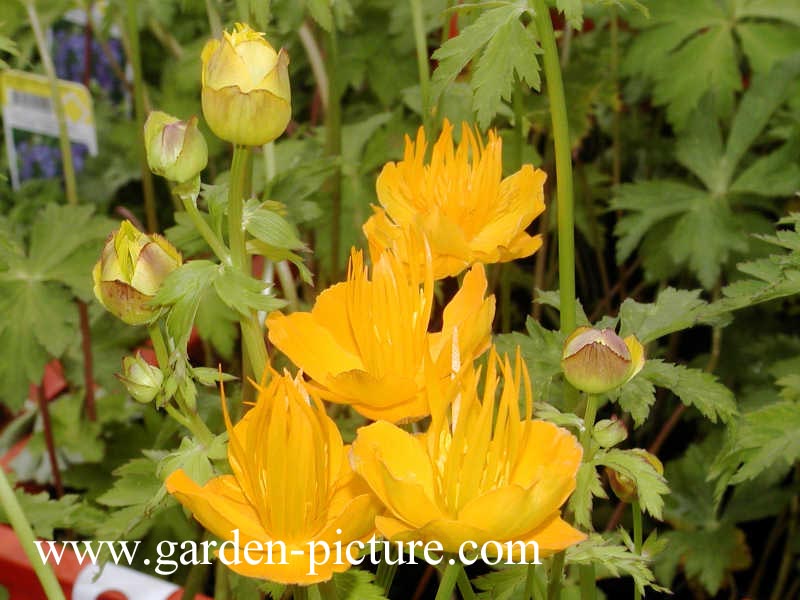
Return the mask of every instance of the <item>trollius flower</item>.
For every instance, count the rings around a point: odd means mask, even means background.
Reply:
[[[441,135],[433,148],[430,163],[424,163],[427,144],[424,130],[420,127],[415,144],[407,137],[404,158],[401,162],[387,164],[378,177],[377,192],[380,204],[363,227],[373,251],[393,246],[409,261],[422,261],[424,257],[412,256],[404,240],[403,229],[420,227],[430,242],[436,279],[458,274],[474,262],[490,263],[505,262],[532,255],[541,245],[541,236],[529,236],[524,229],[544,210],[543,187],[546,177],[544,172],[526,164],[510,177],[502,178],[502,141],[494,132],[489,132],[486,144],[466,125],[462,124],[462,139],[455,148],[450,123],[445,121]]]
[[[258,541],[266,550],[273,541],[271,559],[266,551],[248,550],[251,559],[232,564],[232,548],[223,549],[226,564],[240,575],[291,584],[307,585],[331,579],[333,573],[347,570],[348,564],[335,564],[335,552],[325,561],[322,542],[333,548],[338,541],[344,546],[355,540],[366,541],[374,533],[374,518],[380,506],[364,484],[351,470],[339,431],[318,400],[308,395],[301,379],[274,373],[268,386],[260,387],[256,405],[233,427],[225,414],[229,432],[228,458],[233,474],[217,477],[200,487],[182,469],[173,473],[165,480],[168,491],[190,510],[205,528],[224,540],[234,539],[234,530],[238,530],[239,551],[242,557],[248,542]],[[310,574],[310,542],[320,542],[315,548],[316,575]],[[285,544],[285,552],[281,552],[279,543]]]
[[[439,377],[449,377],[454,340],[465,363],[488,348],[494,309],[494,297],[484,298],[487,286],[483,265],[476,265],[464,278],[462,286],[444,311],[442,332],[428,333],[434,290],[429,263],[405,265],[391,252],[383,252],[374,263],[371,276],[360,252],[353,251],[347,281],[333,286],[320,294],[311,312],[297,312],[286,316],[278,312],[270,314],[267,319],[270,340],[313,380],[325,398],[334,402],[350,404],[365,417],[396,422],[416,420],[429,414],[425,388],[425,359],[430,354],[433,358],[428,368]]]
[[[447,552],[457,552],[463,542],[537,542],[540,557],[548,556],[584,539],[585,535],[560,518],[560,508],[575,488],[577,471],[582,458],[582,447],[571,433],[550,423],[531,418],[531,393],[529,381],[518,356],[514,369],[506,358],[502,363],[492,349],[488,362],[485,386],[482,395],[477,392],[479,373],[472,368],[466,369],[462,379],[448,389],[439,382],[431,381],[429,386],[432,420],[428,433],[415,436],[387,422],[378,422],[360,429],[351,450],[351,463],[388,509],[375,519],[380,534],[393,541],[439,541]],[[521,420],[518,401],[521,386],[524,391],[526,410]],[[502,373],[503,387],[496,402],[500,379],[497,366]]]
[[[205,118],[212,131],[221,138],[232,143],[251,146],[262,145],[277,138],[286,128],[291,116],[291,97],[288,71],[289,57],[285,50],[275,51],[261,33],[255,31],[245,24],[237,24],[234,32],[224,32],[222,38],[210,40],[202,50],[202,107]]]

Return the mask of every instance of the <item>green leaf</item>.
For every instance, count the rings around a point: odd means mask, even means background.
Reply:
[[[275,298],[270,292],[270,285],[244,274],[239,270],[224,266],[220,275],[214,279],[213,284],[216,291],[222,301],[230,308],[244,315],[248,315],[252,310],[256,310],[268,312],[282,308],[286,305],[286,301]]]
[[[734,425],[722,451],[716,460],[712,469],[712,476],[718,476],[723,469],[731,468],[735,470],[730,482],[734,484],[753,479],[770,467],[779,466],[787,470],[800,458],[800,438],[797,434],[800,429],[800,404],[783,401],[755,410],[744,415]]]
[[[576,490],[570,498],[568,505],[574,516],[574,523],[577,527],[592,529],[592,509],[594,497],[607,499],[608,497],[603,487],[596,463],[592,461],[580,465],[577,475]]]
[[[245,228],[255,238],[273,247],[290,250],[304,249],[305,245],[298,237],[295,228],[283,217],[275,211],[264,206],[246,211],[244,217]]]
[[[609,538],[604,535],[594,533],[589,536],[587,540],[566,549],[566,564],[585,565],[592,565],[614,577],[630,576],[639,590],[643,593],[646,586],[657,588],[653,583],[654,578],[649,566],[649,556],[634,553],[631,540],[623,536],[621,540],[619,535],[613,535]]]
[[[26,493],[22,488],[15,488],[14,493],[28,521],[37,537],[48,539],[53,539],[55,529],[66,529],[72,526],[76,513],[82,508],[77,503],[79,496],[72,494],[64,495],[59,499],[51,499],[49,493],[45,492],[34,494]],[[7,523],[7,517],[0,505],[0,522]]]
[[[333,28],[333,17],[331,9],[331,2],[328,0],[306,0],[306,5],[312,18],[326,31],[330,32]]]
[[[660,521],[664,502],[663,496],[669,493],[669,489],[664,478],[657,472],[651,463],[637,454],[630,451],[615,449],[598,452],[596,459],[597,464],[609,467],[629,477],[635,481],[639,499],[642,509]]]
[[[645,235],[657,224],[669,218],[687,211],[694,205],[697,198],[705,198],[705,193],[698,189],[676,181],[657,180],[623,185],[609,205],[612,210],[627,211],[615,225],[615,234],[618,239],[616,255],[618,263],[623,263],[634,251]]]
[[[387,600],[381,588],[373,583],[374,575],[370,572],[359,569],[353,568],[341,573],[336,573],[333,580],[336,587],[336,593],[338,600]]]
[[[232,358],[236,341],[239,335],[238,322],[238,317],[236,313],[222,302],[215,290],[208,288],[202,296],[197,310],[195,322],[200,337],[208,341],[222,358],[228,360]]]
[[[736,403],[732,392],[718,381],[714,375],[697,369],[693,369],[683,366],[666,363],[660,360],[652,360],[647,363],[647,372],[646,377],[657,386],[670,389],[684,404],[695,407],[707,418],[713,422],[719,420],[724,423],[728,423],[737,413]]]
[[[518,346],[530,374],[535,402],[548,402],[553,397],[557,396],[557,388],[560,384],[561,364],[560,365],[563,341],[563,337],[559,332],[546,329],[530,317],[527,322],[528,336],[517,332],[495,336],[495,345],[499,353],[514,356]]]
[[[614,401],[618,403],[622,409],[630,413],[634,421],[634,426],[639,427],[644,423],[649,415],[650,410],[655,401],[655,389],[653,383],[647,379],[646,373],[648,366],[652,361],[647,361],[642,371],[630,381],[609,393],[609,397]]]
[[[477,596],[482,600],[512,600],[524,597],[528,569],[528,565],[516,565],[503,568],[480,576],[473,580],[474,587],[486,593]]]
[[[509,19],[499,27],[489,41],[485,50],[478,60],[472,80],[472,86],[474,93],[474,105],[476,109],[479,125],[484,128],[489,126],[494,115],[498,113],[502,105],[501,98],[510,101],[515,73],[520,81],[524,81],[528,86],[538,90],[541,84],[536,56],[540,51],[532,33],[516,17]]]
[[[18,408],[28,393],[28,384],[40,381],[45,365],[51,357],[60,357],[77,334],[78,311],[71,294],[59,284],[30,280],[3,281],[0,273],[0,392],[6,404],[13,409]]]
[[[622,337],[633,334],[643,344],[647,344],[673,332],[689,328],[698,323],[701,317],[706,302],[700,299],[700,290],[679,290],[669,287],[660,292],[654,303],[640,303],[630,298],[625,300],[620,308],[620,318],[621,322],[620,333]]]
[[[736,114],[732,123],[726,150],[726,162],[729,172],[729,181],[744,154],[760,134],[775,111],[785,100],[792,89],[790,85],[800,72],[800,52],[789,59],[778,64],[768,73],[755,76],[749,89],[743,96]]]
[[[626,57],[625,72],[647,76],[653,81],[654,99],[657,104],[666,105],[669,121],[681,129],[707,90],[712,92],[718,114],[723,114],[732,107],[733,95],[741,86],[729,18],[716,0],[674,0],[669,2],[647,2],[652,18],[642,21],[645,28],[635,37]]]
[[[743,533],[732,525],[727,524],[714,529],[702,529],[690,531],[674,530],[663,535],[668,544],[661,556],[664,557],[658,571],[666,574],[661,578],[672,579],[678,563],[682,564],[687,578],[697,579],[712,597],[718,592],[728,571],[734,562]]]
[[[208,289],[220,277],[221,267],[213,262],[205,260],[194,260],[186,263],[168,275],[152,302],[169,307],[166,323],[169,332],[179,346],[186,346],[201,300]]]
[[[156,463],[148,458],[134,458],[115,470],[114,474],[117,478],[114,482],[112,488],[97,498],[98,503],[112,507],[124,507],[146,504],[157,494],[162,484],[161,480],[156,476]]]
[[[717,527],[718,518],[717,514],[719,502],[715,495],[715,484],[708,480],[709,470],[708,456],[713,454],[718,450],[713,439],[702,444],[694,444],[689,447],[681,458],[668,462],[665,468],[665,476],[670,483],[670,494],[666,499],[664,515],[666,520],[677,528]]]
[[[800,28],[787,25],[783,23],[773,23],[755,22],[753,23],[742,23],[738,25],[736,30],[744,51],[748,58],[753,71],[757,73],[763,73],[769,71],[776,63],[797,51],[800,46]]]
[[[582,0],[556,0],[556,7],[563,13],[569,25],[574,29],[579,30],[582,28],[583,20],[583,4]]]
[[[519,52],[519,57],[507,64],[496,64],[503,57],[510,57],[514,49],[512,43],[521,43],[524,48],[531,48],[531,39],[526,31],[513,30],[508,24],[513,21],[519,22],[520,16],[528,10],[524,3],[514,2],[486,10],[471,24],[463,29],[459,35],[446,41],[432,56],[439,62],[431,81],[431,102],[436,103],[443,92],[456,78],[468,64],[482,52],[479,63],[481,70],[480,78],[477,71],[471,84],[473,91],[477,95],[481,87],[485,87],[489,82],[490,74],[492,79],[510,87],[513,69],[533,85],[534,71],[538,73],[538,63],[533,59],[534,55],[524,51]],[[482,108],[481,113],[484,117],[491,110],[489,106],[494,96],[489,90],[484,89],[481,93]],[[496,73],[489,74],[486,70],[492,67],[504,71],[502,78]],[[496,44],[490,44],[498,34],[501,38]],[[507,27],[505,34],[500,32]],[[491,45],[491,51],[486,45]]]

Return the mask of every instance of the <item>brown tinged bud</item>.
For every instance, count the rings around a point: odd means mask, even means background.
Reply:
[[[635,481],[630,477],[611,468],[606,468],[606,473],[612,489],[617,497],[623,502],[630,503],[638,499],[638,492]],[[659,475],[663,475],[664,472],[663,465],[657,457],[643,449],[636,448],[629,451],[630,453],[638,455],[642,460],[650,463]]]
[[[159,309],[149,304],[160,288],[165,278],[182,263],[181,255],[166,239],[156,234],[147,235],[139,231],[128,221],[123,221],[118,230],[110,235],[93,270],[94,292],[96,297],[107,310],[130,325],[148,324],[157,318],[160,313]]]
[[[645,362],[643,347],[634,336],[628,336],[623,340],[611,329],[600,330],[587,327],[579,327],[565,341],[561,364],[565,377],[569,383],[579,390],[594,394],[605,393],[627,382],[641,370]]]

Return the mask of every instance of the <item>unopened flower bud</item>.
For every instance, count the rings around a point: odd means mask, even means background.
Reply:
[[[638,498],[638,492],[636,482],[630,477],[611,468],[606,468],[608,479],[614,493],[623,502],[630,503]],[[627,451],[640,457],[644,461],[649,462],[659,475],[663,475],[664,470],[661,461],[654,455],[643,449],[636,449]]]
[[[138,353],[135,357],[127,356],[123,359],[123,373],[117,375],[118,379],[123,383],[130,394],[136,401],[145,404],[150,402],[154,399],[161,389],[163,381],[163,374],[159,368],[148,364]]]
[[[145,146],[148,164],[152,172],[176,183],[183,183],[195,177],[205,168],[208,158],[208,150],[206,142],[197,125],[197,117],[192,117],[186,122],[160,111],[154,111],[149,114],[144,127]]]
[[[623,421],[615,418],[611,419],[603,419],[594,424],[592,435],[603,448],[610,448],[620,443],[626,439],[628,434],[627,429]]]
[[[643,347],[634,336],[628,336],[623,340],[611,329],[600,330],[587,327],[579,327],[565,341],[561,364],[565,377],[569,383],[579,390],[589,393],[605,393],[627,382],[641,370],[645,361]]]
[[[157,307],[150,306],[150,302],[158,291],[167,275],[180,266],[182,261],[180,253],[164,238],[156,234],[147,235],[139,231],[129,221],[124,221],[118,230],[110,235],[102,251],[101,257],[93,269],[94,293],[103,306],[110,312],[131,326],[152,322],[160,312]]]
[[[245,24],[237,24],[233,32],[224,32],[222,39],[213,39],[206,44],[202,52],[202,105],[204,117],[212,131],[220,138],[235,144],[258,146],[276,139],[287,128],[291,115],[291,98],[288,71],[289,57],[285,50],[275,51],[261,33],[255,31]]]

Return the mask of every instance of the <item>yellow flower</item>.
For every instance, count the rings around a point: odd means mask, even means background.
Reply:
[[[209,126],[218,137],[235,144],[255,146],[264,144],[277,138],[286,128],[291,116],[291,96],[288,72],[289,56],[283,48],[277,53],[260,32],[253,31],[247,24],[237,24],[234,32],[224,32],[222,39],[214,39],[207,42],[202,52],[202,109]]]
[[[403,229],[419,227],[430,242],[434,264],[434,274],[437,279],[457,274],[474,262],[489,263],[506,262],[531,255],[542,245],[541,236],[530,237],[524,230],[544,210],[543,187],[546,177],[544,172],[526,164],[512,176],[502,179],[502,140],[491,130],[485,144],[466,124],[462,124],[462,138],[456,149],[452,139],[452,126],[446,120],[441,135],[434,146],[429,164],[424,163],[427,146],[424,130],[420,127],[415,144],[407,137],[403,161],[386,164],[377,180],[377,192],[381,207],[374,207],[374,213],[363,227],[373,252],[393,246],[408,262],[421,260],[420,256],[412,256],[403,239]]]
[[[353,251],[347,281],[333,286],[320,294],[311,312],[298,312],[285,316],[277,311],[266,318],[270,341],[283,352],[316,383],[325,398],[334,402],[350,404],[365,417],[396,422],[417,420],[430,413],[425,395],[425,370],[431,370],[441,377],[448,377],[451,371],[452,345],[457,341],[458,353],[468,362],[488,348],[494,309],[494,297],[484,298],[487,282],[482,265],[476,265],[464,278],[462,287],[444,310],[442,331],[438,333],[427,333],[433,302],[433,281],[429,263],[422,274],[402,263],[390,252],[384,252],[375,260],[370,277],[360,252]]]
[[[378,422],[359,429],[351,450],[351,464],[387,508],[386,513],[376,518],[377,531],[392,541],[440,541],[445,552],[456,552],[463,542],[473,542],[479,546],[487,542],[537,542],[540,557],[546,557],[586,538],[560,518],[560,508],[575,487],[583,449],[572,434],[550,423],[531,419],[532,405],[530,383],[518,357],[514,370],[507,358],[501,363],[493,349],[489,357],[485,386],[482,399],[476,389],[480,373],[469,367],[447,392],[441,382],[431,381],[429,387],[433,412],[430,428],[425,434],[413,435],[389,423]],[[521,421],[518,401],[521,385],[524,389],[526,412]],[[505,382],[498,403],[495,399],[499,384],[497,364]],[[521,547],[515,544],[512,556],[518,561]],[[527,546],[526,557],[532,563],[532,546]],[[496,548],[488,544],[487,555],[492,556]]]
[[[182,264],[181,254],[164,238],[156,234],[147,235],[139,231],[128,221],[123,221],[119,229],[110,235],[102,251],[101,258],[95,265],[93,272],[94,292],[96,297],[107,310],[128,324],[135,325],[148,323],[158,317],[160,309],[150,306],[150,302],[158,291],[167,275]]]
[[[219,555],[229,567],[241,575],[284,583],[308,585],[330,579],[334,573],[346,570],[349,564],[336,564],[335,545],[367,540],[374,534],[374,518],[380,506],[364,484],[352,471],[339,431],[316,398],[309,398],[301,379],[274,373],[268,386],[260,387],[257,403],[234,428],[225,414],[229,433],[228,458],[233,474],[216,477],[201,487],[191,480],[183,470],[174,471],[166,480],[167,490],[194,513],[195,517],[206,529],[229,543],[220,547]],[[326,560],[322,544],[327,544],[331,551]],[[259,542],[251,545],[248,558],[245,547],[252,542]],[[239,553],[238,564],[232,564]]]
[[[565,340],[561,364],[565,377],[575,388],[588,393],[605,393],[631,380],[643,367],[645,363],[644,348],[634,335],[627,336],[623,341],[613,330],[608,328],[600,330],[583,326],[578,328]]]

